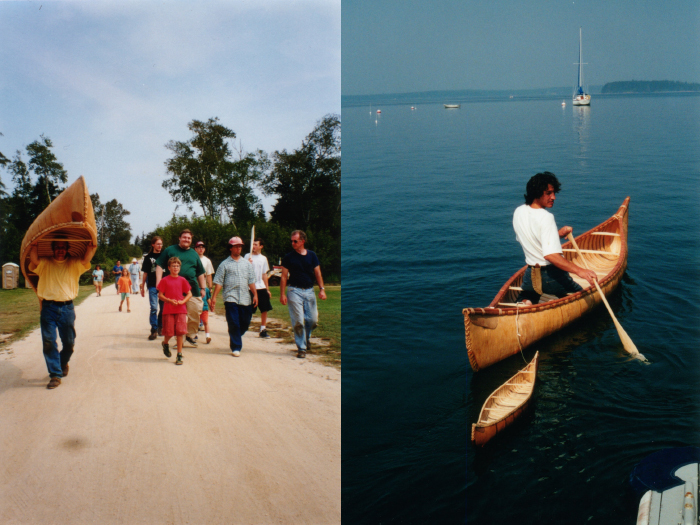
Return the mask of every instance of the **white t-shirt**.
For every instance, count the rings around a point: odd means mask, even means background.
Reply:
[[[263,254],[253,255],[249,253],[244,256],[244,259],[247,261],[252,258],[253,262],[252,262],[255,274],[255,285],[257,290],[264,289],[266,288],[265,284],[263,280],[263,273],[267,273],[269,270],[269,266],[267,258]]]
[[[212,275],[216,274],[215,273],[211,260],[207,257],[203,255],[199,257],[201,261],[205,271],[205,276]]]
[[[516,239],[522,246],[527,264],[533,266],[538,264],[542,266],[551,264],[543,257],[557,253],[563,254],[554,216],[544,208],[535,209],[524,203],[515,210],[513,218],[513,225],[516,235]]]

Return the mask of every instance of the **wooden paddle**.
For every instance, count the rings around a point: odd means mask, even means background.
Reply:
[[[599,293],[608,311],[611,316],[625,350],[634,357],[643,361],[647,361],[643,354],[641,354],[631,339],[622,327],[616,318],[607,300],[600,287],[596,278],[594,282],[595,286]],[[572,234],[568,233],[567,238],[572,244],[576,250],[584,267],[590,270]]]

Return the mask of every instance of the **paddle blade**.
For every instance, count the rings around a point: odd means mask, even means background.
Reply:
[[[628,335],[617,320],[617,319],[613,317],[613,321],[616,327],[619,336],[625,350],[634,357],[643,361],[647,361],[643,354],[640,353],[636,346]]]

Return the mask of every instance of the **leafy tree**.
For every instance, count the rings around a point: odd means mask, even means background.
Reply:
[[[289,231],[300,229],[306,231],[308,238],[307,247],[318,253],[325,277],[329,281],[340,280],[341,198],[341,144],[340,139],[341,123],[338,115],[326,115],[304,140],[300,148],[291,152],[283,151],[272,154],[272,167],[262,182],[266,195],[277,195],[278,199],[271,214],[271,220]]]
[[[31,213],[35,217],[48,206],[55,197],[62,192],[64,188],[60,186],[61,183],[65,184],[67,181],[67,173],[62,164],[57,161],[56,157],[51,150],[53,146],[52,141],[43,135],[41,135],[39,140],[33,142],[26,147],[27,152],[29,156],[29,170],[33,172],[38,178],[31,195],[32,203]]]
[[[92,201],[94,213],[95,213],[98,238],[98,244],[112,248],[116,246],[121,247],[126,253],[130,250],[131,229],[130,225],[124,218],[131,214],[115,198],[103,205],[100,200],[99,194],[95,193],[90,196]]]
[[[266,195],[277,195],[278,199],[271,214],[272,220],[292,229],[313,230],[321,231],[329,228],[340,233],[340,182],[341,166],[340,119],[338,115],[326,115],[302,143],[300,148],[290,153],[285,150],[275,152],[272,156],[273,165],[262,182]]]
[[[187,126],[195,135],[186,142],[178,141],[170,141],[165,146],[175,155],[165,162],[166,170],[171,176],[163,182],[163,187],[168,190],[174,201],[184,203],[191,211],[194,203],[199,203],[206,217],[217,218],[224,214],[232,220],[244,220],[258,216],[263,208],[253,190],[254,185],[260,180],[267,161],[264,152],[245,153],[239,148],[239,158],[235,161],[228,140],[235,139],[236,135],[232,130],[222,125],[217,117],[204,121],[192,120]]]

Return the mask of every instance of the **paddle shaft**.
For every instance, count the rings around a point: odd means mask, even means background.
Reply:
[[[642,354],[638,350],[630,338],[624,330],[616,318],[605,296],[600,287],[596,278],[594,281],[595,286],[613,321],[618,332],[620,338],[626,351],[635,356],[643,360],[646,360]],[[584,267],[590,270],[571,232],[566,237],[572,244],[576,250]]]

